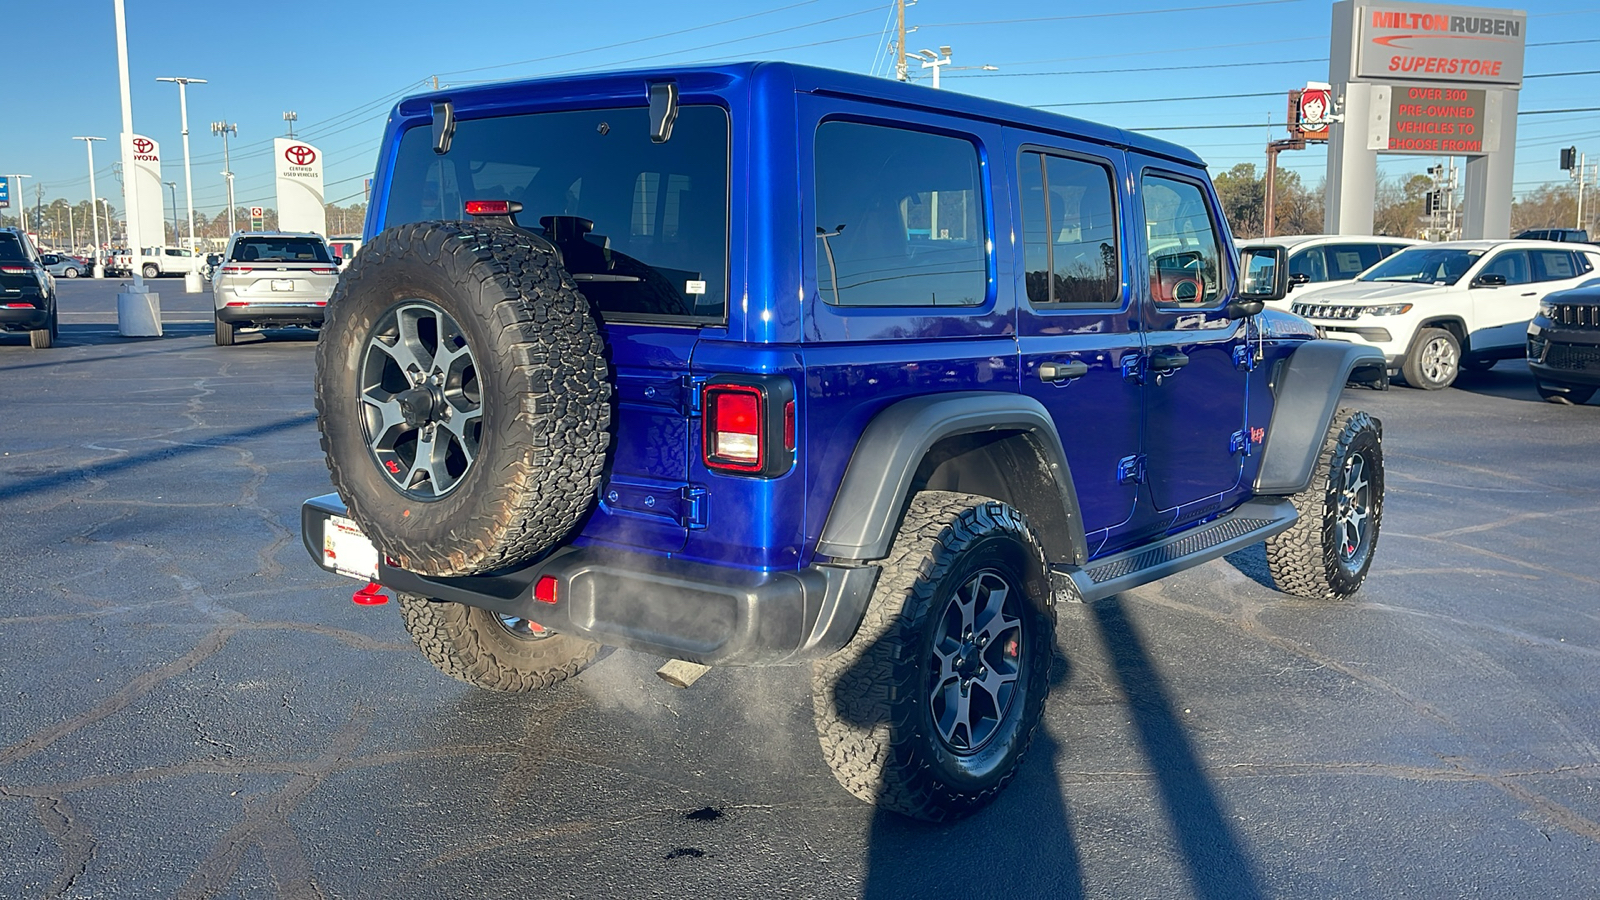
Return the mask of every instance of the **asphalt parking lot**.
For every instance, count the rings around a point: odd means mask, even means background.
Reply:
[[[1389,487],[1383,532],[1369,585],[1349,603],[1309,603],[1273,592],[1258,548],[1092,605],[1061,610],[1056,688],[1023,773],[995,805],[968,821],[938,828],[876,814],[837,788],[815,745],[806,669],[715,670],[686,692],[656,679],[656,658],[616,651],[556,690],[517,697],[479,692],[439,675],[412,646],[393,606],[352,605],[354,582],[321,573],[299,545],[299,501],[329,490],[312,409],[312,339],[286,331],[214,347],[207,294],[183,295],[181,280],[159,280],[167,336],[127,340],[115,336],[115,282],[61,282],[61,345],[33,352],[22,335],[0,338],[0,897],[1199,897],[1594,897],[1600,883],[1600,555],[1596,550],[1600,406],[1560,407],[1538,401],[1525,367],[1509,362],[1441,393],[1353,391],[1346,398],[1384,421]]]

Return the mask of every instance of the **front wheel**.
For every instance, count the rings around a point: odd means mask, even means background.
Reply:
[[[1402,372],[1407,383],[1413,387],[1425,390],[1439,390],[1450,386],[1456,379],[1460,371],[1461,351],[1459,342],[1451,332],[1435,328],[1425,328],[1420,331],[1402,365]]]
[[[913,497],[857,633],[845,648],[813,665],[814,714],[823,752],[840,784],[861,800],[919,819],[944,822],[968,815],[990,802],[1013,777],[1039,722],[1048,688],[1054,649],[1054,619],[1042,546],[1021,514],[1006,504],[975,495],[925,491]]]
[[[405,627],[426,658],[444,674],[480,688],[509,693],[520,693],[546,688],[573,676],[595,659],[601,645],[568,635],[553,633],[532,622],[453,602],[436,601],[416,595],[399,594],[399,603]]]
[[[157,266],[150,264],[144,265],[142,270],[144,279],[156,279],[160,274]]]
[[[1299,516],[1293,527],[1265,542],[1271,578],[1281,591],[1303,597],[1321,599],[1350,596],[1361,587],[1370,568],[1381,524],[1384,494],[1384,472],[1380,423],[1363,411],[1341,408],[1329,424],[1310,487],[1290,498]]]

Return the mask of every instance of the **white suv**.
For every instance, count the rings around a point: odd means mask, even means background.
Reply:
[[[1384,352],[1392,375],[1397,370],[1411,386],[1429,390],[1441,389],[1453,383],[1462,367],[1483,371],[1499,360],[1523,356],[1527,325],[1545,294],[1578,285],[1600,267],[1600,249],[1543,241],[1509,240],[1479,240],[1420,245],[1392,255],[1350,282],[1324,287],[1293,303],[1292,311],[1312,321],[1321,336],[1374,346]]]
[[[1282,300],[1270,302],[1266,305],[1287,311],[1306,292],[1352,279],[1378,262],[1403,249],[1424,243],[1416,239],[1384,236],[1336,235],[1292,235],[1262,238],[1241,242],[1241,254],[1262,247],[1282,247],[1288,252],[1289,283],[1290,295]]]
[[[213,274],[216,345],[232,346],[237,329],[294,326],[321,328],[327,303],[338,281],[338,271],[325,238],[312,233],[242,232],[231,236],[220,267]]]

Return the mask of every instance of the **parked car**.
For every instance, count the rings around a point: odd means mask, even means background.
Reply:
[[[1600,280],[1591,280],[1571,289],[1550,293],[1540,302],[1538,312],[1529,324],[1527,331],[1526,357],[1539,395],[1546,400],[1575,404],[1585,404],[1600,387]]]
[[[313,233],[243,232],[232,235],[223,256],[223,263],[213,276],[215,343],[220,346],[232,345],[238,330],[272,327],[320,328],[328,301],[339,276],[325,239]]]
[[[142,276],[151,279],[166,275],[184,276],[194,268],[194,253],[190,249],[173,247],[147,247],[142,250]]]
[[[1190,150],[1144,135],[954,92],[780,63],[596,74],[458,89],[401,100],[389,119],[373,183],[374,229],[338,285],[317,349],[316,410],[335,492],[302,505],[304,545],[319,565],[398,592],[405,627],[440,671],[484,689],[529,692],[577,675],[606,643],[668,657],[663,676],[685,685],[711,665],[802,665],[811,676],[817,733],[838,781],[855,796],[905,815],[948,821],[984,807],[1012,778],[1037,726],[1051,679],[1058,603],[1097,600],[1262,541],[1275,583],[1302,597],[1346,597],[1359,589],[1373,560],[1384,498],[1380,424],[1339,401],[1347,379],[1382,384],[1385,360],[1372,348],[1317,339],[1305,320],[1261,305],[1287,292],[1286,253],[1277,247],[1237,254],[1203,161]]]
[[[1436,391],[1453,383],[1462,367],[1485,371],[1499,360],[1523,355],[1527,327],[1544,295],[1578,285],[1600,266],[1600,250],[1544,241],[1484,240],[1437,243],[1408,248],[1386,259],[1349,283],[1322,288],[1292,306],[1293,312],[1310,320],[1323,336],[1373,347],[1383,352],[1392,375],[1398,373],[1413,387]]]
[[[131,254],[127,248],[114,248],[108,251],[103,264],[104,274],[109,277],[119,277],[130,276],[132,272]]]
[[[40,258],[41,262],[50,272],[53,276],[69,278],[76,278],[89,272],[91,267],[76,257],[52,252],[41,254]]]
[[[14,332],[25,331],[29,334],[30,346],[35,349],[52,348],[58,337],[58,312],[54,278],[44,265],[37,250],[25,232],[13,227],[0,228],[0,331]]]
[[[1586,229],[1550,228],[1525,230],[1517,235],[1517,239],[1547,240],[1558,242],[1571,242],[1588,243],[1590,238]]]
[[[336,236],[330,239],[330,246],[333,253],[339,261],[339,266],[341,271],[348,267],[363,243],[360,236]]]
[[[1285,310],[1307,290],[1352,279],[1381,260],[1404,248],[1424,243],[1416,239],[1382,236],[1330,235],[1296,235],[1254,239],[1242,244],[1241,251],[1268,246],[1283,247],[1288,253],[1290,296],[1271,305]]]

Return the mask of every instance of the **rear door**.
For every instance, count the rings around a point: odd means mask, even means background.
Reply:
[[[606,329],[615,394],[612,455],[596,511],[583,529],[584,537],[665,552],[682,549],[690,528],[705,523],[705,500],[690,482],[693,351],[704,332],[721,332],[727,316],[728,256],[729,115],[723,108],[684,100],[668,141],[653,143],[646,106],[499,114],[485,118],[462,108],[448,152],[437,154],[429,127],[414,127],[401,136],[383,227],[414,221],[464,218],[467,200],[508,200],[521,204],[518,225],[550,241]]]
[[[1243,454],[1252,440],[1245,416],[1251,362],[1246,348],[1247,322],[1229,319],[1224,309],[1236,290],[1231,245],[1216,198],[1203,174],[1130,153],[1136,171],[1149,275],[1137,282],[1145,293],[1143,311],[1147,355],[1144,370],[1146,411],[1145,442],[1148,485],[1162,525],[1172,528],[1222,510],[1240,484]]]
[[[1117,549],[1134,514],[1139,494],[1138,470],[1142,431],[1144,385],[1136,375],[1143,351],[1135,304],[1140,300],[1126,276],[1130,233],[1123,207],[1122,151],[1058,138],[1042,142],[1010,131],[1009,155],[1017,161],[1020,222],[1013,226],[1021,241],[1018,325],[1022,392],[1040,401],[1055,420],[1072,473],[1091,555]]]

